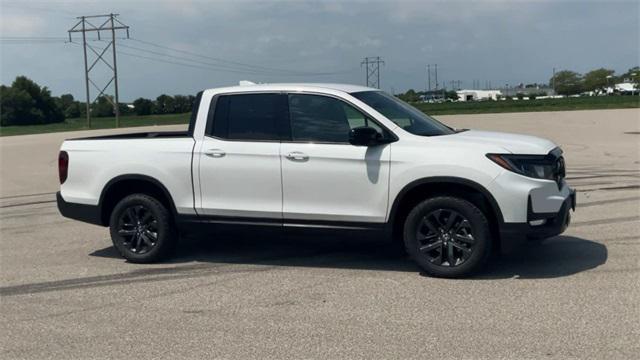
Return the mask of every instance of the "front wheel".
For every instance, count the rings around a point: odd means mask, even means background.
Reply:
[[[491,238],[488,221],[480,209],[466,200],[449,196],[441,196],[424,200],[413,208],[406,218],[404,229],[404,242],[406,250],[413,260],[431,276],[452,278],[467,276],[479,270],[486,262],[490,253],[491,245]]]
[[[177,236],[170,213],[166,207],[156,199],[145,194],[133,194],[122,199],[115,207],[110,217],[110,233],[114,246],[125,259],[137,263],[149,263],[157,261],[169,255],[172,251],[176,242]]]

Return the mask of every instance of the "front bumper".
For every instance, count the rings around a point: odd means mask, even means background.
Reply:
[[[528,199],[527,212],[527,223],[503,223],[500,228],[501,238],[515,238],[542,239],[552,237],[563,233],[569,225],[571,220],[571,210],[575,211],[576,201],[576,193],[574,189],[569,189],[569,194],[563,202],[560,208],[557,212],[545,213],[537,213],[533,211],[531,195]]]

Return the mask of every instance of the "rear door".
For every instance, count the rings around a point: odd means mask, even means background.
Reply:
[[[283,214],[285,220],[319,220],[337,222],[385,222],[388,201],[390,144],[367,147],[351,145],[348,140],[351,127],[368,126],[378,129],[383,135],[385,130],[358,109],[340,99],[328,96],[311,94],[289,94],[290,140],[282,142]]]
[[[213,115],[208,121],[204,139],[198,151],[199,161],[200,198],[201,203],[197,211],[203,215],[209,215],[239,218],[261,218],[273,220],[282,218],[282,191],[281,180],[279,123],[286,117],[286,95],[275,93],[251,93],[245,94],[220,95],[214,98],[212,108]]]

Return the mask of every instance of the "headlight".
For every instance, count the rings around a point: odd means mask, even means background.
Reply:
[[[560,156],[551,153],[547,155],[525,155],[503,154],[487,154],[488,158],[497,164],[506,169],[528,177],[543,179],[553,180],[560,183],[564,175],[564,162]]]

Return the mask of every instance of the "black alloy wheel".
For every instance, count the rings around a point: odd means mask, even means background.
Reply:
[[[142,263],[149,263],[157,261],[172,253],[177,242],[178,235],[170,212],[165,205],[153,197],[145,194],[132,194],[119,201],[114,208],[110,216],[110,233],[114,246],[123,257],[131,262]]]
[[[133,253],[140,254],[144,254],[149,252],[157,245],[159,236],[158,231],[158,222],[151,211],[142,205],[134,205],[125,209],[120,216],[118,222],[118,228],[117,232],[120,236],[122,246]]]
[[[416,232],[416,238],[418,245],[418,251],[425,255],[429,262],[437,265],[451,267],[460,266],[468,260],[474,249],[475,241],[470,224],[468,219],[456,211],[449,209],[438,209],[429,213],[423,218],[421,223]]]
[[[479,270],[487,261],[490,254],[492,238],[488,220],[482,211],[474,204],[464,199],[453,196],[438,196],[423,200],[410,211],[406,218],[404,226],[404,243],[406,251],[411,257],[429,276],[453,278],[468,276]]]

